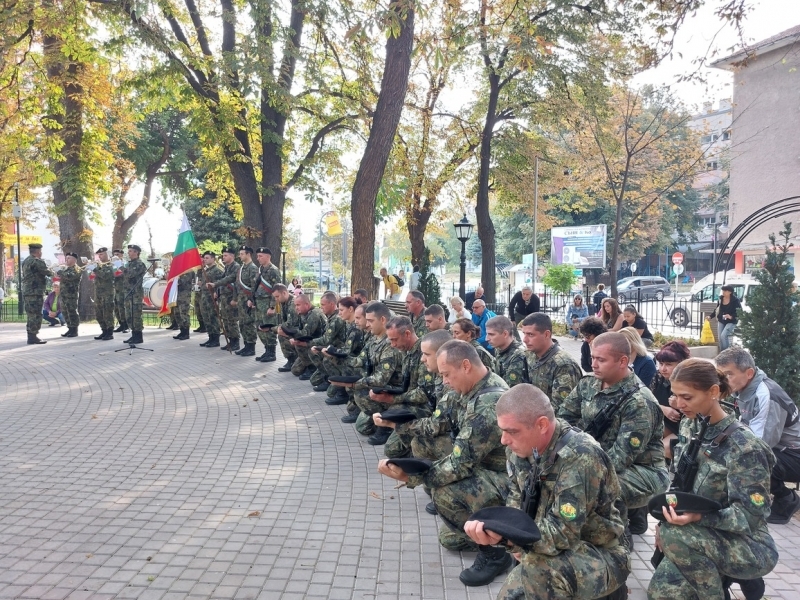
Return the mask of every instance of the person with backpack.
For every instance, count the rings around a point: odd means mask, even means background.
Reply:
[[[380,274],[384,284],[385,292],[385,299],[392,300],[399,300],[400,298],[402,288],[396,276],[388,274],[388,270],[385,268],[380,268]]]
[[[772,524],[787,524],[800,506],[800,498],[796,492],[786,487],[785,482],[800,482],[800,412],[794,402],[779,385],[758,368],[749,352],[741,347],[731,347],[721,352],[715,359],[716,364],[729,380],[742,422],[750,427],[754,434],[765,441],[772,448],[777,461],[770,478],[770,491],[774,496],[771,513],[766,521]]]

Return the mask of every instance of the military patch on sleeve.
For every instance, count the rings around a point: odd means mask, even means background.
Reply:
[[[630,434],[629,443],[632,448],[637,449],[641,446],[642,440],[642,434],[635,432]]]
[[[569,521],[574,520],[577,516],[577,512],[575,508],[571,503],[565,503],[560,506],[559,512],[562,518]]]
[[[511,380],[515,380],[517,379],[517,375],[515,373],[511,373],[509,376],[509,377]]]
[[[750,499],[753,505],[757,507],[762,507],[765,502],[765,498],[762,494],[758,493],[750,494]]]
[[[387,361],[387,363],[383,363],[383,369],[388,370],[392,367],[390,365]]]
[[[437,408],[433,414],[434,417],[439,417],[441,413],[441,411]]]
[[[456,445],[455,447],[454,445],[453,453],[454,457],[458,458],[461,454],[461,450],[460,446]]]

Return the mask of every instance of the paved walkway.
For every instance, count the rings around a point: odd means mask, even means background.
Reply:
[[[44,346],[25,346],[24,325],[0,323],[0,598],[279,598],[487,600],[496,596],[501,580],[486,588],[466,589],[457,576],[475,557],[441,550],[436,541],[437,519],[424,512],[427,498],[421,490],[394,489],[393,482],[378,475],[375,468],[381,453],[339,420],[343,407],[326,407],[323,397],[288,374],[277,373],[278,362],[266,365],[198,345],[206,336],[195,335],[187,342],[172,341],[172,332],[146,328],[144,346],[156,352],[112,352],[122,347],[120,335],[112,342],[94,341],[98,326],[81,326],[79,339],[61,339],[62,328],[43,328]],[[783,556],[767,587],[771,598],[796,598],[800,585],[800,523],[772,528]],[[630,599],[642,600],[649,576],[652,534],[637,538]],[[580,344],[565,340],[564,346],[577,354]]]

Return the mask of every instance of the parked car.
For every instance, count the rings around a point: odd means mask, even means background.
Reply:
[[[693,292],[688,302],[678,304],[670,310],[669,316],[674,325],[683,327],[691,323],[701,323],[705,316],[700,310],[701,302],[708,303],[717,303],[721,294],[722,278],[718,277],[716,283],[709,283]],[[725,278],[725,284],[733,286],[736,297],[740,300],[743,310],[749,310],[747,306],[748,299],[753,288],[761,284],[750,276],[735,276]]]
[[[617,283],[618,301],[621,305],[628,301],[641,300],[649,300],[654,299],[659,301],[671,293],[671,288],[669,283],[665,278],[657,276],[635,276],[621,279]]]

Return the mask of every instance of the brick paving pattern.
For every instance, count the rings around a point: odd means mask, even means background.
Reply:
[[[423,511],[428,499],[421,490],[394,489],[394,482],[380,476],[375,468],[381,452],[339,420],[343,407],[326,407],[324,397],[289,374],[277,373],[280,361],[266,365],[198,345],[206,336],[195,335],[187,342],[172,341],[173,332],[146,327],[144,346],[156,352],[112,352],[122,346],[119,333],[113,342],[93,341],[97,325],[82,325],[78,339],[61,339],[62,328],[43,327],[41,335],[48,345],[26,346],[24,324],[0,324],[0,598],[137,598],[400,599],[487,600],[495,597],[503,579],[483,588],[466,588],[457,580],[461,570],[472,563],[475,554],[446,552],[437,545],[438,520]],[[800,590],[800,524],[771,527],[782,554],[778,568],[767,577],[769,598],[797,598]],[[652,531],[636,538],[630,599],[645,599],[653,537]],[[562,345],[577,356],[580,343],[564,340]]]

